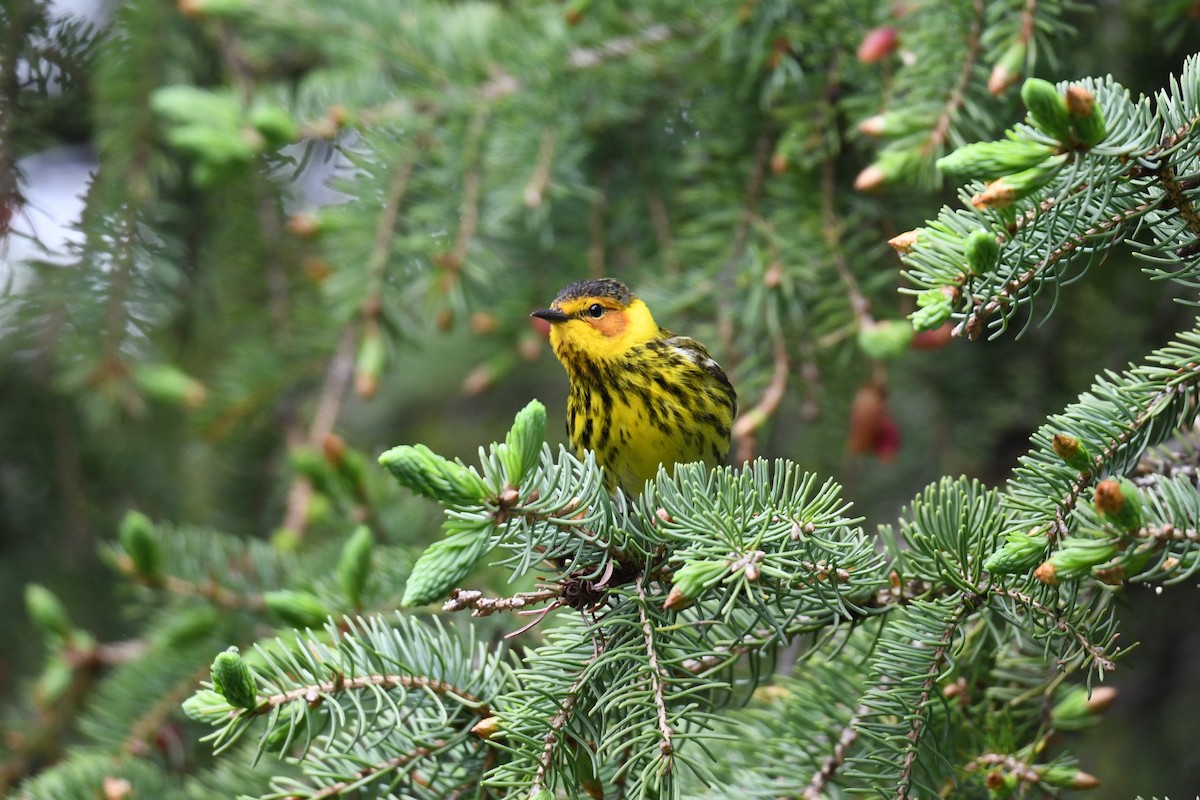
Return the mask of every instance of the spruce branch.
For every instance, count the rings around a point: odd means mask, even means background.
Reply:
[[[222,586],[214,579],[192,580],[172,575],[166,575],[161,578],[150,581],[138,569],[131,558],[123,553],[115,557],[115,565],[121,573],[135,582],[155,589],[159,589],[183,597],[198,597],[210,602],[216,607],[229,610],[244,609],[260,611],[266,607],[261,595],[241,593]]]
[[[562,596],[562,589],[556,585],[536,592],[523,592],[511,597],[503,598],[486,598],[481,591],[476,590],[456,589],[451,592],[450,598],[442,607],[443,612],[454,612],[470,608],[472,617],[481,617],[508,610],[520,612],[529,605],[549,601],[555,601]]]
[[[261,611],[266,608],[265,593],[280,588],[286,577],[301,570],[297,558],[260,541],[246,540],[207,530],[158,524],[147,530],[150,546],[161,555],[161,563],[151,572],[146,571],[147,564],[138,562],[139,555],[124,550],[126,542],[105,547],[104,554],[114,568],[137,584],[154,591],[163,591],[186,598],[201,598],[221,609]]]
[[[1143,582],[1161,581],[1168,584],[1186,581],[1200,569],[1200,500],[1197,494],[1193,477],[1186,473],[1169,477],[1163,476],[1143,489],[1130,492],[1144,512],[1144,523],[1135,529],[1128,530],[1123,540],[1127,545],[1117,557],[1100,567],[1115,578]],[[1157,562],[1152,566],[1147,566],[1157,555]]]
[[[583,664],[577,675],[567,688],[565,694],[557,701],[555,713],[549,720],[543,740],[544,745],[537,759],[537,767],[530,788],[530,797],[549,788],[549,775],[558,747],[563,744],[563,732],[571,719],[588,674],[588,667],[599,661],[604,652],[604,645],[598,643],[590,660]]]
[[[177,713],[180,706],[195,690],[196,685],[209,675],[209,667],[205,665],[196,669],[177,682],[174,688],[161,695],[147,711],[129,727],[128,732],[120,747],[121,751],[139,756],[148,755],[150,746],[171,717]]]
[[[822,761],[819,768],[799,794],[800,800],[822,800],[826,795],[826,788],[834,778],[846,760],[850,750],[858,740],[859,734],[857,727],[860,718],[869,712],[867,706],[859,705],[846,722],[829,756]]]
[[[99,118],[100,128],[97,134],[102,169],[119,176],[130,191],[131,213],[143,208],[152,195],[151,168],[157,163],[153,152],[158,128],[149,101],[163,74],[161,67],[168,59],[173,9],[142,0],[122,4],[114,16],[114,28],[104,40],[97,54],[95,84],[99,93],[97,99],[107,110],[122,109],[124,114],[106,113]],[[96,251],[101,252],[106,248],[95,242]]]
[[[86,706],[98,682],[107,670],[142,659],[146,647],[144,642],[134,641],[112,644],[96,642],[82,636],[73,636],[64,642],[60,658],[65,681],[50,698],[35,697],[37,712],[27,725],[12,729],[6,740],[4,757],[0,764],[0,791],[6,791],[24,777],[38,761],[60,759],[63,749],[63,736],[86,711]]]
[[[1135,538],[1152,540],[1160,544],[1172,542],[1185,542],[1193,544],[1200,544],[1200,531],[1193,528],[1179,529],[1168,522],[1161,525],[1142,528],[1132,533]]]
[[[1144,488],[1152,487],[1159,481],[1180,478],[1188,480],[1193,486],[1200,484],[1200,450],[1197,446],[1196,430],[1181,432],[1180,438],[1185,446],[1177,450],[1161,448],[1152,449],[1142,456],[1132,473],[1132,479],[1137,486]]]
[[[1016,124],[1005,141],[968,145],[938,163],[961,177],[997,178],[972,196],[970,187],[960,195],[974,211],[943,209],[937,221],[915,232],[913,245],[902,255],[914,283],[926,290],[946,290],[960,320],[954,333],[976,339],[989,327],[999,336],[1019,309],[1028,306],[1047,288],[1056,291],[1071,279],[1070,269],[1081,275],[1113,243],[1129,238],[1143,257],[1169,264],[1151,271],[1186,284],[1194,275],[1187,251],[1200,229],[1200,217],[1195,208],[1195,189],[1184,176],[1193,173],[1195,157],[1190,146],[1191,121],[1199,116],[1192,97],[1177,84],[1157,96],[1157,114],[1146,97],[1133,102],[1123,88],[1110,81],[1086,80],[1054,89],[1045,83],[1046,102],[1062,104],[1062,92],[1075,99],[1080,116],[1063,115],[1075,127],[1085,119],[1096,129],[1087,135],[1045,131],[1049,123],[1031,114],[1030,124]],[[995,233],[1001,248],[1000,266],[986,270],[963,270],[962,242],[979,227]],[[1200,68],[1194,57],[1183,66],[1182,82],[1190,81]],[[1044,154],[1036,163],[1016,158],[1024,152]]]
[[[997,766],[1002,767],[1011,774],[1015,775],[1020,780],[1031,784],[1040,782],[1040,775],[1027,762],[1002,753],[985,753],[964,765],[964,771],[971,772],[984,768]]]
[[[1069,621],[1062,612],[1049,607],[1032,596],[1013,589],[991,587],[986,591],[989,596],[1002,597],[1014,600],[1042,617],[1052,627],[1074,638],[1080,649],[1088,654],[1093,664],[1103,672],[1115,671],[1116,663],[1107,656],[1107,647],[1094,644],[1084,631]]]
[[[460,636],[438,626],[425,626],[410,618],[399,617],[392,625],[380,618],[347,620],[343,626],[328,625],[324,635],[297,635],[294,642],[256,648],[257,690],[252,700],[235,709],[217,691],[202,691],[189,699],[184,708],[192,716],[217,727],[209,736],[218,751],[228,748],[242,736],[256,717],[267,717],[269,729],[258,747],[285,750],[296,736],[304,737],[304,751],[313,746],[345,753],[359,746],[370,747],[403,720],[406,739],[384,739],[404,753],[410,743],[468,733],[475,723],[489,715],[499,689],[508,683],[510,672],[496,654],[474,644],[473,631]]]
[[[394,167],[388,179],[383,201],[379,211],[371,247],[366,262],[367,281],[359,309],[361,324],[361,336],[355,368],[355,390],[362,398],[371,399],[378,387],[379,379],[386,362],[380,318],[385,310],[384,289],[387,268],[391,261],[399,226],[401,206],[417,163],[416,158],[407,154]]]
[[[256,706],[247,712],[253,714],[269,714],[276,708],[303,700],[310,705],[318,703],[325,697],[341,692],[351,692],[376,688],[385,690],[398,688],[407,690],[418,689],[442,696],[459,703],[465,708],[481,717],[489,716],[491,711],[483,700],[449,683],[424,676],[388,674],[361,674],[350,678],[340,674],[329,680],[315,682],[293,688],[285,692],[262,696]]]
[[[845,220],[838,214],[835,203],[837,195],[837,161],[832,155],[822,163],[820,202],[822,225],[822,235],[839,279],[843,285],[858,329],[870,327],[874,321],[870,312],[870,302],[863,293],[854,275],[842,245],[843,232],[845,228]]]
[[[310,795],[311,800],[323,800],[340,796],[345,792],[351,789],[362,785],[386,773],[406,767],[416,760],[429,757],[445,746],[445,742],[434,742],[431,747],[419,747],[410,752],[379,763],[364,767],[355,775],[354,779],[330,784],[324,787],[314,794]]]
[[[1001,3],[986,6],[981,0],[959,0],[934,7],[919,6],[900,16],[896,30],[906,49],[921,55],[902,66],[888,83],[883,105],[888,109],[860,123],[860,132],[890,140],[873,163],[859,173],[854,184],[859,191],[872,191],[903,181],[928,186],[938,179],[932,165],[951,146],[989,133],[982,107],[1010,86],[1026,68],[1036,50],[1029,41],[1040,32],[1047,41],[1064,36],[1069,29],[1065,20],[1065,7],[1059,3]],[[985,77],[984,60],[995,56],[998,46],[1002,47],[990,77]]]
[[[918,750],[917,746],[928,723],[928,709],[935,686],[943,670],[950,647],[961,624],[982,603],[982,596],[968,596],[961,598],[957,610],[944,622],[942,636],[934,643],[920,688],[920,692],[914,705],[903,758],[898,776],[895,800],[905,800],[910,796]]]
[[[450,252],[438,260],[438,264],[445,272],[442,279],[443,291],[452,286],[456,276],[465,264],[469,250],[475,237],[479,221],[479,206],[482,181],[480,151],[486,126],[492,112],[488,105],[482,105],[470,119],[465,138],[464,173],[458,232]]]
[[[1200,239],[1200,214],[1186,190],[1197,188],[1196,178],[1189,178],[1186,186],[1179,179],[1174,168],[1168,161],[1164,160],[1160,165],[1156,175],[1166,196],[1165,202],[1174,207],[1179,213],[1194,238]],[[1181,251],[1177,254],[1182,258],[1195,254],[1187,251]]]
[[[982,0],[972,0],[971,5],[973,14],[966,35],[964,50],[957,78],[924,142],[920,147],[924,155],[933,156],[940,154],[949,142],[952,125],[959,116],[967,96],[967,90],[977,69],[981,52],[982,34],[985,8]]]
[[[559,502],[550,504],[540,502],[542,494],[535,489],[522,498],[517,490],[508,488],[494,498],[495,507],[490,516],[493,525],[501,529],[515,522],[531,526],[548,526],[564,536],[600,550],[619,561],[632,558],[606,537],[603,531],[582,523],[593,510],[583,505],[582,498],[578,495],[567,498],[563,495],[557,498]]]
[[[644,575],[634,583],[639,600],[638,611],[642,635],[648,661],[648,672],[651,685],[651,692],[656,712],[660,739],[658,747],[663,760],[662,774],[670,773],[673,763],[675,732],[668,719],[665,695],[665,675],[659,664],[653,626],[647,615],[647,597],[645,592]]]
[[[114,256],[102,334],[104,360],[102,366],[103,370],[117,370],[120,363],[119,353],[125,332],[125,306],[129,287],[135,267],[133,252],[136,233],[135,208],[126,206],[117,213],[118,224],[113,241]],[[129,178],[133,181],[141,180],[139,174]]]
[[[1058,263],[1073,256],[1078,249],[1093,242],[1097,238],[1108,238],[1119,232],[1158,206],[1159,200],[1153,200],[1122,210],[1077,233],[1072,233],[1067,240],[1050,250],[1030,267],[1005,283],[985,302],[978,302],[954,330],[954,335],[964,335],[974,340],[982,333],[985,326],[998,312],[1007,316],[1025,294],[1038,282],[1045,279],[1047,275],[1053,275]]]
[[[314,748],[303,762],[306,781],[282,778],[273,781],[276,791],[265,796],[265,800],[286,800],[292,798],[327,798],[343,796],[362,790],[404,791],[405,795],[426,800],[457,797],[472,790],[478,793],[478,769],[486,759],[486,747],[469,732],[458,731],[448,735],[421,736],[405,742],[399,747],[387,738],[381,738],[370,744],[362,743],[349,754],[344,741],[336,741],[326,748]]]
[[[860,699],[868,712],[859,715],[857,730],[863,747],[848,759],[846,773],[849,778],[862,781],[870,786],[889,787],[898,799],[911,796],[918,768],[939,769],[937,765],[918,759],[918,747],[939,704],[934,702],[934,688],[945,670],[952,645],[961,627],[976,611],[982,598],[957,593],[933,600],[917,600],[907,606],[903,614],[890,620],[870,658],[868,687]]]
[[[391,171],[383,204],[380,210],[370,251],[365,265],[367,276],[367,289],[361,310],[361,314],[364,324],[377,318],[382,306],[382,287],[387,275],[387,270],[399,224],[401,206],[417,163],[416,159],[410,156],[395,164]]]
[[[1191,425],[1196,415],[1200,376],[1200,333],[1192,331],[1180,334],[1175,342],[1150,354],[1146,364],[1098,379],[1092,388],[1062,414],[1054,416],[1032,437],[1036,449],[1022,459],[1004,494],[1004,502],[1014,513],[1010,529],[1022,531],[1050,527],[1055,538],[1063,539],[1073,528],[1072,512],[1085,488],[1093,482],[1093,475],[1122,474],[1137,464],[1145,448],[1164,442],[1172,434]],[[1090,453],[1095,453],[1092,469],[1084,473],[1063,463],[1050,444],[1055,433],[1079,434]]]
[[[329,784],[308,796],[309,800],[325,800],[341,796],[348,791],[366,784],[387,773],[405,768],[418,760],[432,756],[447,745],[444,741],[438,741],[427,747],[418,747],[409,752],[378,763],[371,764],[363,767],[350,779]]]

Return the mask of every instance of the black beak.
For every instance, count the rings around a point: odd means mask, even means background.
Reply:
[[[530,316],[540,318],[546,320],[551,323],[558,323],[567,321],[570,317],[566,314],[558,310],[552,309],[542,309],[533,311]]]

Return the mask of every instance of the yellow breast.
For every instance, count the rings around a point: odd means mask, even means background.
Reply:
[[[736,411],[736,395],[727,377],[702,345],[687,337],[677,337],[657,326],[648,307],[617,280],[601,279],[578,282],[562,290],[551,307],[533,313],[549,322],[551,347],[569,375],[567,434],[577,453],[594,450],[598,463],[605,468],[607,488],[636,497],[662,466],[670,472],[676,463],[703,462],[712,467],[723,461],[729,448],[731,427]]]
[[[687,339],[657,339],[632,349],[622,362],[581,374],[572,374],[568,410],[568,436],[575,451],[592,450],[605,470],[610,491],[618,487],[633,497],[640,494],[646,481],[653,479],[661,466],[671,471],[676,463],[703,462],[711,467],[722,463],[728,450],[737,399],[731,385],[703,348]]]

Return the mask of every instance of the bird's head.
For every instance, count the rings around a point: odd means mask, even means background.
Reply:
[[[656,338],[659,330],[648,307],[621,282],[610,278],[579,281],[566,287],[557,296],[549,308],[533,311],[531,315],[550,322],[550,341],[556,355],[568,368],[577,360],[604,362],[622,357],[633,347]]]

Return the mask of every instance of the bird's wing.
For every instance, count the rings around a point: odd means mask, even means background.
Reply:
[[[736,406],[736,394],[726,374],[703,344],[687,336],[672,335],[664,340],[663,344],[699,366],[719,382],[728,388]]]

